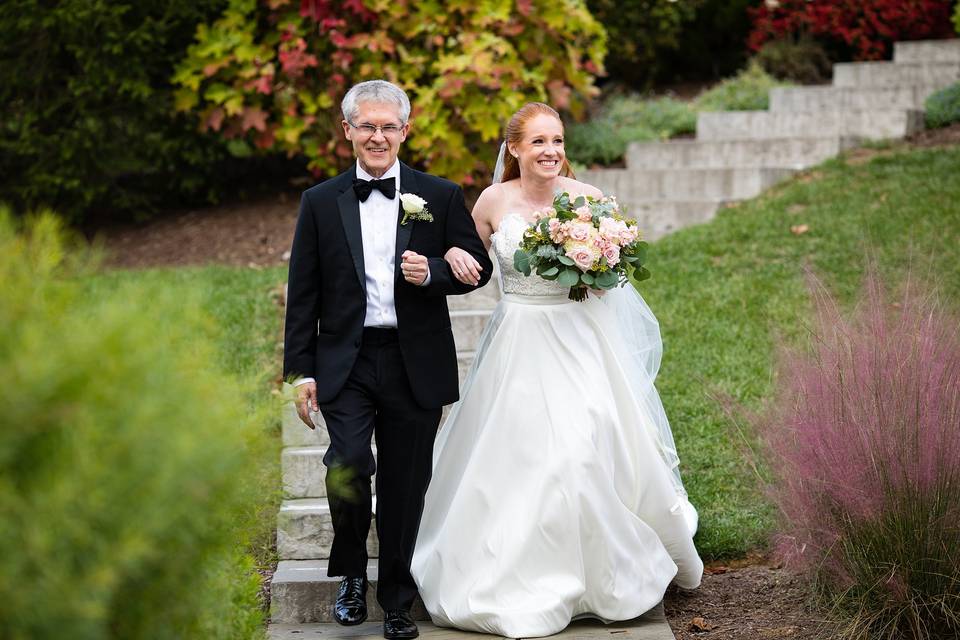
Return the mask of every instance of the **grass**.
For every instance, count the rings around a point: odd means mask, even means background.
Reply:
[[[909,270],[936,283],[950,302],[960,301],[960,196],[960,149],[902,152],[895,149],[864,164],[849,163],[843,158],[833,160],[751,201],[722,211],[712,223],[682,230],[653,244],[650,261],[653,278],[645,283],[642,292],[660,319],[665,345],[664,365],[657,382],[678,440],[685,482],[702,519],[696,544],[706,559],[735,557],[765,543],[774,523],[774,508],[761,496],[758,479],[744,454],[750,444],[725,416],[717,396],[725,396],[756,409],[771,392],[773,355],[777,338],[793,341],[803,337],[810,307],[803,279],[803,267],[808,264],[848,303],[859,289],[867,252],[875,253],[882,276],[894,284]],[[810,230],[802,235],[791,234],[790,227],[805,223]]]

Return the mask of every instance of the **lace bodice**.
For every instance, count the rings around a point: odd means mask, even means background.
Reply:
[[[545,280],[534,274],[528,277],[519,272],[515,269],[513,256],[521,241],[524,230],[529,226],[526,220],[518,214],[505,214],[501,220],[497,230],[491,237],[491,242],[499,265],[501,290],[505,294],[518,294],[532,296],[549,296],[564,295],[568,293],[569,288],[561,286],[555,282]]]

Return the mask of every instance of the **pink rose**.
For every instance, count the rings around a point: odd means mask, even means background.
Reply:
[[[590,248],[584,245],[575,245],[566,252],[566,256],[575,262],[576,266],[580,268],[583,272],[590,270],[595,260],[594,252],[590,250]]]
[[[615,266],[620,260],[620,251],[619,247],[611,243],[602,249],[602,255],[606,260],[608,265]]]
[[[583,222],[590,222],[592,219],[592,214],[588,205],[586,204],[574,210],[578,219]]]
[[[599,233],[602,238],[608,241],[619,243],[621,234],[624,229],[626,229],[626,226],[622,221],[618,221],[610,217],[602,217],[599,226]]]
[[[622,245],[626,245],[631,243],[635,241],[639,235],[639,230],[635,227],[629,227],[624,224],[624,229],[620,232],[619,236],[619,240]]]
[[[582,222],[577,223],[575,222],[566,223],[568,226],[567,233],[570,238],[571,239],[578,242],[584,242],[588,240],[591,234],[593,228],[592,225]]]

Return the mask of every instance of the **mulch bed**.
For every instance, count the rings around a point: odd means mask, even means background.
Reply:
[[[708,565],[701,585],[697,590],[688,591],[670,587],[664,599],[665,613],[677,640],[709,640],[713,639],[768,640],[787,638],[794,640],[822,640],[832,637],[829,626],[821,620],[819,614],[809,606],[810,593],[803,577],[763,557],[749,556],[743,559],[728,563]]]

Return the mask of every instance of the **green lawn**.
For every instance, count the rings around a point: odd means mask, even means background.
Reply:
[[[928,279],[935,279],[953,302],[960,299],[960,149],[887,154],[855,167],[841,159],[832,161],[750,202],[723,211],[714,222],[679,232],[654,244],[649,258],[654,277],[643,285],[644,295],[660,319],[665,345],[664,362],[658,384],[680,448],[685,482],[702,515],[697,544],[705,558],[736,557],[765,542],[773,524],[773,510],[761,496],[756,476],[745,456],[746,440],[725,416],[715,396],[729,396],[755,409],[771,391],[773,350],[777,335],[791,341],[802,337],[809,312],[802,268],[807,263],[847,301],[857,292],[867,251],[875,251],[882,273],[895,283],[911,268]],[[270,382],[279,372],[280,314],[270,294],[285,278],[285,269],[205,268],[107,272],[93,280],[93,288],[132,286],[146,282],[183,291],[185,301],[197,300],[215,320],[215,335],[220,347],[220,365],[247,378],[266,403]],[[266,505],[258,555],[261,562],[274,524],[272,505]],[[792,235],[791,225],[808,224],[806,234]],[[264,452],[279,464],[278,451]]]

